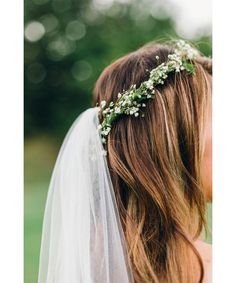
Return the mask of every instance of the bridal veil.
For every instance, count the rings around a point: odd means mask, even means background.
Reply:
[[[50,184],[45,211],[43,227],[40,259],[39,276],[38,283],[44,283],[128,283],[133,282],[130,270],[122,227],[120,222],[111,180],[104,151],[98,130],[98,108],[90,108],[81,114],[73,124],[64,141],[57,159]]]

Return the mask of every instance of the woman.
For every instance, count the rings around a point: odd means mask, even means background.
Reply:
[[[211,282],[211,247],[200,240],[200,233],[205,226],[206,201],[211,199],[211,60],[201,56],[183,40],[172,45],[150,44],[119,59],[106,68],[98,79],[94,91],[94,105],[100,105],[86,111],[76,120],[65,141],[56,164],[51,182],[45,215],[40,264],[39,283],[61,282],[108,282],[131,282],[180,283]]]

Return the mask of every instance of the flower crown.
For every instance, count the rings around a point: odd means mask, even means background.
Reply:
[[[99,111],[103,118],[102,122],[98,127],[100,131],[102,142],[104,144],[106,144],[107,138],[113,124],[121,115],[132,115],[136,117],[140,116],[140,111],[139,113],[141,107],[146,107],[145,100],[153,98],[155,94],[155,89],[153,88],[159,85],[163,85],[168,76],[169,73],[174,72],[179,72],[183,70],[186,70],[188,74],[195,74],[195,69],[192,60],[196,58],[200,54],[198,54],[197,50],[193,49],[190,45],[183,40],[178,40],[173,54],[169,54],[167,61],[159,65],[155,68],[150,71],[150,75],[148,80],[141,83],[138,89],[135,84],[130,86],[129,90],[125,90],[124,89],[122,93],[118,93],[116,102],[110,102],[108,106],[105,100],[101,101]],[[155,59],[159,60],[158,55]],[[144,114],[141,114],[141,117],[144,117]]]

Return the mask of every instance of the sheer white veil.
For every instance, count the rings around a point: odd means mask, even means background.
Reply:
[[[81,114],[73,124],[65,139],[57,159],[50,184],[45,211],[42,237],[38,283],[44,283],[133,283],[123,232],[119,218],[118,211],[106,159],[98,130],[98,108],[90,108]]]

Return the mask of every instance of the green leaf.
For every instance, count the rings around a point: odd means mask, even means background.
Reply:
[[[183,65],[188,74],[193,75],[195,75],[195,68],[193,64],[186,61],[182,63],[184,64]]]

